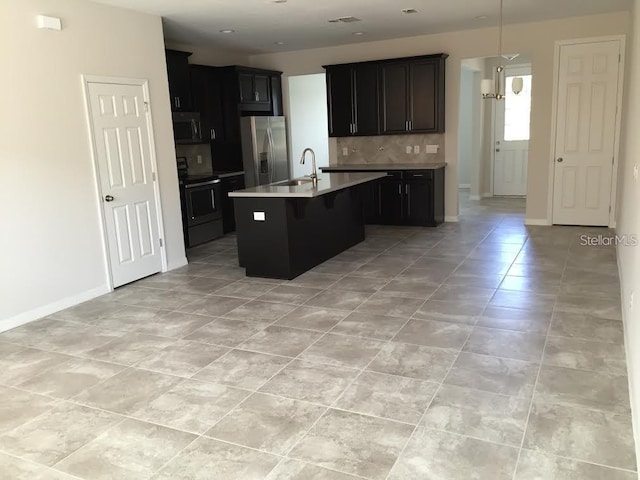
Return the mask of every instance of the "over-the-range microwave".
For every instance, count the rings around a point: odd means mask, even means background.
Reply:
[[[198,143],[202,142],[201,126],[200,117],[200,113],[196,112],[173,112],[173,119],[174,139],[176,144],[183,144]]]

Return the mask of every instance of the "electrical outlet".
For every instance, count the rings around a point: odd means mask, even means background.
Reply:
[[[412,147],[410,146],[406,146],[406,154],[411,154],[412,152]]]
[[[201,155],[197,155],[197,164],[199,164],[199,165],[203,163],[203,160]]]
[[[629,296],[629,310],[633,310],[634,302],[634,292],[631,292]]]
[[[348,156],[349,154],[349,149],[346,147],[345,146],[342,150],[342,155],[344,156]]]
[[[638,179],[638,165],[636,164],[634,164],[633,171],[633,177],[636,182]]]
[[[426,153],[429,154],[437,154],[439,149],[439,145],[426,145]]]
[[[415,145],[414,148],[414,154],[419,154],[420,152],[420,145]]]

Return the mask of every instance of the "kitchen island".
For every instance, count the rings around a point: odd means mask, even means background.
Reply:
[[[292,279],[364,240],[364,221],[361,186],[384,177],[385,173],[323,173],[318,175],[317,186],[308,178],[292,180],[230,192],[229,197],[234,198],[239,260],[240,265],[246,269],[247,276],[283,279]]]

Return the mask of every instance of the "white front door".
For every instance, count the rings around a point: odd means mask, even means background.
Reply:
[[[147,115],[143,85],[87,82],[91,130],[97,163],[102,205],[104,215],[108,252],[113,288],[158,272],[162,269],[158,217],[154,186],[155,176],[152,168],[150,134],[150,125]]]
[[[613,173],[621,45],[619,40],[597,42],[560,46],[554,173],[553,224],[603,226],[609,225]]]
[[[531,90],[532,79],[530,67],[518,67],[514,68],[506,67],[505,72],[505,99],[496,102],[495,119],[494,195],[499,196],[526,196],[530,128]],[[519,77],[523,79],[523,90],[517,95],[513,92],[512,83],[514,77]]]

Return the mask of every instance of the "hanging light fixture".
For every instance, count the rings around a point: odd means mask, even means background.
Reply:
[[[504,65],[500,65],[495,68],[494,79],[483,79],[481,83],[481,91],[483,99],[491,99],[502,100],[505,96],[505,69]],[[498,52],[498,57],[510,61],[516,58],[519,54],[506,55],[502,53],[503,41],[503,6],[504,0],[500,0],[499,19]],[[514,77],[512,83],[512,90],[517,95],[522,91],[523,85],[523,79],[520,77]]]

